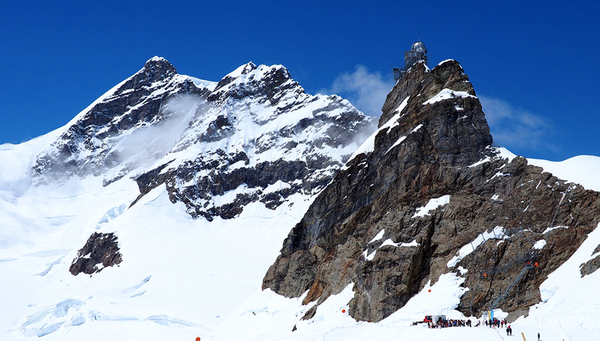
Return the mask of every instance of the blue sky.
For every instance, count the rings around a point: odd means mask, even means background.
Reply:
[[[458,60],[468,74],[483,105],[495,139],[515,153],[529,157],[559,160],[583,154],[600,156],[600,112],[597,103],[600,86],[600,1],[561,2],[557,1],[412,1],[159,1],[0,1],[0,119],[0,143],[19,143],[46,133],[63,125],[103,93],[141,68],[147,59],[157,55],[167,58],[180,73],[215,81],[250,60],[257,64],[283,64],[308,93],[335,92],[349,99],[365,112],[376,115],[392,83],[391,68],[403,65],[403,54],[417,38],[427,45],[430,68],[449,58]]]

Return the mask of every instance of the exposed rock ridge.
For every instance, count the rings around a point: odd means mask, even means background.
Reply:
[[[52,176],[64,179],[74,175],[81,177],[91,174],[102,175],[108,169],[119,166],[122,161],[119,150],[114,148],[120,137],[147,126],[154,125],[165,119],[167,115],[161,108],[170,98],[183,95],[196,95],[200,97],[206,97],[210,91],[205,87],[197,86],[190,77],[178,75],[176,70],[165,58],[155,57],[146,62],[143,68],[125,81],[84,113],[52,144],[51,148],[38,155],[33,169],[38,181],[44,181],[43,176]]]
[[[475,314],[494,305],[515,315],[524,313],[528,307],[539,302],[539,284],[570,256],[597,225],[600,209],[599,193],[584,190],[581,186],[560,180],[538,167],[529,166],[524,158],[504,159],[497,148],[491,148],[492,138],[478,99],[461,66],[455,61],[449,59],[430,71],[422,64],[415,65],[388,95],[377,131],[359,150],[367,151],[354,156],[315,200],[301,221],[291,231],[284,243],[280,254],[265,276],[262,286],[289,297],[297,297],[309,290],[305,303],[314,300],[320,302],[354,282],[355,295],[350,304],[350,314],[357,320],[378,321],[398,310],[429,281],[434,282],[444,273],[453,272],[464,279],[463,285],[470,289],[463,295],[459,309],[468,314]],[[476,240],[479,235],[487,238],[466,256],[457,252]],[[437,202],[429,212],[418,209]],[[566,226],[570,228],[547,229],[556,226]]]
[[[373,120],[358,111],[346,101],[337,96],[308,95],[283,66],[277,65],[269,67],[247,63],[223,78],[208,97],[206,111],[192,120],[188,130],[175,147],[174,152],[201,147],[203,152],[192,159],[170,165],[150,177],[145,174],[136,179],[142,194],[161,184],[166,185],[171,201],[185,203],[191,215],[211,220],[218,216],[224,219],[233,218],[241,213],[246,205],[252,202],[261,202],[268,208],[275,209],[296,193],[313,194],[321,190],[331,179],[357,146],[356,142],[361,134],[372,131]],[[231,198],[224,203],[219,203],[224,196]]]
[[[374,128],[374,119],[361,113],[347,101],[337,96],[309,95],[291,76],[288,70],[281,65],[265,66],[246,63],[227,75],[217,83],[204,81],[179,74],[165,58],[155,57],[146,62],[143,68],[107,93],[74,119],[54,143],[37,156],[34,168],[35,184],[63,181],[71,177],[101,176],[105,187],[124,177],[135,179],[140,190],[139,198],[158,186],[165,184],[172,202],[183,202],[192,216],[211,220],[217,216],[226,219],[239,215],[248,203],[260,202],[270,209],[276,209],[296,194],[315,194],[325,186],[357,147],[362,134],[369,134]]]

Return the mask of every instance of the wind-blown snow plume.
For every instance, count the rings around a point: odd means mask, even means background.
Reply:
[[[168,100],[161,110],[162,119],[158,124],[144,126],[134,131],[129,135],[123,137],[119,142],[115,149],[119,150],[120,161],[138,166],[146,162],[151,162],[159,159],[169,153],[178,141],[189,124],[190,121],[196,116],[207,110],[208,105],[206,100],[194,95],[181,95]]]

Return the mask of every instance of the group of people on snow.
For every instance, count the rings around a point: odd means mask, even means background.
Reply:
[[[428,328],[437,328],[460,327],[472,327],[472,321],[469,319],[465,320],[457,319],[451,319],[439,318],[434,320],[431,316],[427,315],[423,322],[427,323]],[[506,331],[507,335],[512,335],[512,328],[506,320],[495,319],[485,319],[484,322],[487,327],[494,328],[502,328],[506,327]],[[478,321],[475,327],[479,326],[481,321]]]
[[[446,319],[444,315],[439,315],[435,317],[431,315],[427,315],[423,321],[418,321],[413,323],[413,325],[426,322],[429,329],[430,328],[437,328],[460,327],[472,327],[472,321],[469,319],[465,320],[455,319]],[[507,336],[513,336],[513,331],[511,325],[509,325],[507,321],[495,318],[493,319],[484,319],[484,322],[487,327],[494,328],[502,328],[506,327]],[[482,320],[479,320],[475,326],[476,327],[480,326]],[[538,341],[542,341],[540,335],[538,332]]]
[[[450,320],[442,319],[438,319],[437,322],[429,321],[427,321],[428,328],[438,328],[459,327],[472,327],[471,320],[466,320],[448,319]]]
[[[492,319],[489,319],[485,321],[485,325],[490,327],[503,328],[507,324],[506,320],[500,320],[496,318]]]
[[[512,335],[512,327],[505,321],[507,320],[500,320],[496,318],[492,319],[485,320],[485,323],[486,327],[495,328],[504,328],[506,325],[506,335]]]
[[[512,327],[508,324],[506,320],[501,320],[494,318],[493,320],[491,319],[485,320],[485,325],[491,327],[500,328],[504,328],[506,325],[506,332],[508,336],[512,335]]]

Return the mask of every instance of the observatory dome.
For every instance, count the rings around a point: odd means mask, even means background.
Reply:
[[[422,52],[427,53],[427,50],[423,42],[419,41],[418,41],[412,44],[411,51],[416,52]]]

